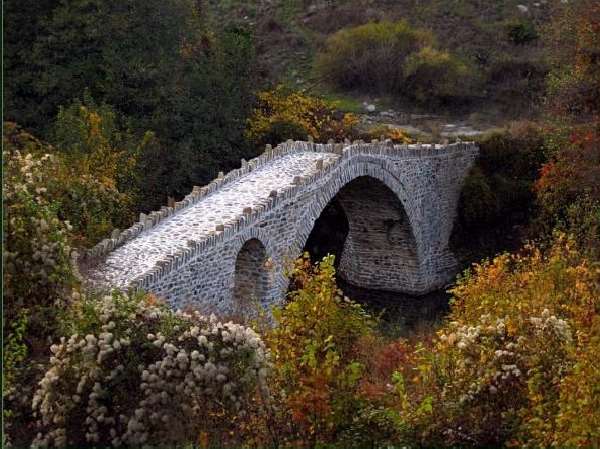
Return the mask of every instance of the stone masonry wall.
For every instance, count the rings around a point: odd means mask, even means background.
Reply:
[[[394,193],[382,183],[371,177],[360,177],[352,181],[339,192],[337,196],[349,222],[349,232],[345,242],[339,269],[340,275],[350,282],[363,287],[380,290],[395,290],[400,284],[404,291],[419,293],[419,285],[414,284],[419,278],[420,268],[415,239],[407,216],[403,206]]]
[[[248,162],[242,161],[241,168],[219,178],[205,187],[197,188],[174,208],[166,208],[145,216],[129,230],[118,232],[81,257],[81,270],[90,285],[96,288],[143,288],[165,298],[176,308],[191,304],[222,312],[232,312],[239,304],[245,287],[250,296],[261,294],[260,302],[265,305],[281,299],[287,287],[286,268],[302,251],[315,222],[324,208],[338,193],[349,220],[350,230],[340,268],[343,276],[356,285],[422,294],[442,286],[455,272],[455,262],[448,245],[462,182],[479,150],[471,142],[446,145],[393,145],[389,142],[326,144],[289,141]],[[250,250],[264,247],[264,253],[240,251],[253,238]],[[248,288],[241,285],[253,276],[257,285]]]

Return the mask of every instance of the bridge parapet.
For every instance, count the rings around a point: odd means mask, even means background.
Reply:
[[[447,153],[450,149],[457,153],[463,153],[467,151],[478,151],[476,146],[472,142],[454,143],[449,145],[431,144],[394,144],[390,141],[373,141],[370,145],[359,140],[352,143],[333,143],[323,144],[300,141],[289,141],[279,145],[273,149],[268,145],[265,151],[260,155],[248,161],[242,160],[242,166],[231,171],[227,174],[216,178],[205,186],[195,186],[191,192],[172,206],[164,206],[160,209],[146,214],[141,213],[138,221],[126,230],[114,230],[110,238],[104,239],[96,245],[82,253],[79,260],[88,263],[97,263],[101,258],[120,246],[136,237],[141,233],[151,229],[172,216],[179,211],[200,201],[220,188],[267,164],[274,159],[293,153],[310,152],[339,154],[344,158],[349,158],[357,154],[392,155],[421,157],[434,156],[441,150]],[[331,170],[332,162],[321,166],[320,170]],[[278,202],[274,199],[265,205],[265,209],[273,206]],[[293,186],[285,190],[288,195],[295,193]],[[311,179],[301,179],[302,183],[310,182]]]

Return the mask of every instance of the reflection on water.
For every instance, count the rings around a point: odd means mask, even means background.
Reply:
[[[442,289],[422,296],[412,296],[396,292],[373,290],[355,286],[338,277],[337,281],[344,294],[353,300],[361,304],[372,314],[381,318],[381,326],[384,332],[399,336],[407,336],[413,332],[432,326],[441,321],[449,311],[449,302],[451,295]]]

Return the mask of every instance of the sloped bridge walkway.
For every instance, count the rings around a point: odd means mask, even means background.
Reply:
[[[247,162],[243,160],[240,168],[218,178],[206,186],[196,188],[180,202],[147,215],[140,214],[140,221],[123,232],[117,231],[80,257],[81,272],[93,288],[139,288],[156,293],[178,308],[190,304],[226,313],[238,310],[256,301],[266,305],[282,298],[288,286],[287,272],[291,262],[301,254],[317,220],[327,205],[334,200],[340,204],[349,224],[338,271],[347,281],[362,287],[422,295],[445,284],[456,273],[456,262],[448,247],[462,182],[478,153],[478,147],[470,142],[445,145],[394,145],[390,142],[320,144],[288,141]]]

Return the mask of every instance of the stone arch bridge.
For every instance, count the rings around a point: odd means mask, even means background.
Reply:
[[[80,271],[92,287],[141,288],[155,293],[178,308],[190,304],[228,313],[257,300],[265,305],[282,298],[288,286],[287,265],[301,254],[317,220],[326,206],[334,200],[340,204],[348,220],[348,231],[338,269],[341,276],[352,284],[367,288],[423,294],[443,286],[456,272],[456,262],[448,247],[462,182],[478,153],[478,147],[470,142],[445,145],[394,145],[390,142],[320,144],[288,141],[247,162],[243,160],[240,168],[218,178],[206,186],[196,188],[180,202],[147,215],[140,214],[140,220],[124,232],[116,231],[80,258]]]

